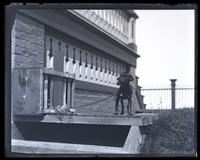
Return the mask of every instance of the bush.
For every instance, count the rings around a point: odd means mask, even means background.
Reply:
[[[152,125],[147,127],[147,132],[143,145],[141,146],[140,153],[145,154],[194,154],[194,122],[194,109],[178,109],[176,110],[167,110],[155,111],[158,113],[159,117]]]

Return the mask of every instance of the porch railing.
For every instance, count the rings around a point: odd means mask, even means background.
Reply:
[[[128,34],[129,19],[127,15],[122,11],[118,10],[72,10],[77,13],[91,22],[101,28],[108,33],[112,34],[115,37],[126,44],[128,44],[129,35]]]
[[[73,100],[74,94],[73,96],[75,84],[74,80],[75,76],[73,74],[61,72],[50,69],[44,69],[42,70],[43,76],[43,103],[44,105],[43,110],[44,112],[48,112],[49,110],[53,109],[58,105],[62,105],[66,106],[67,104],[71,109],[73,106]],[[55,102],[56,100],[55,96],[57,96],[57,102]],[[56,87],[60,87],[61,88],[56,88]],[[55,95],[58,94],[60,95]],[[57,93],[56,91],[57,89]],[[61,101],[62,99],[62,103]]]

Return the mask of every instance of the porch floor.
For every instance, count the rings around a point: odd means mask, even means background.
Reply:
[[[60,123],[79,124],[92,124],[111,125],[125,125],[138,126],[142,126],[151,125],[153,122],[153,120],[158,118],[158,116],[157,114],[149,113],[139,113],[132,115],[134,116],[118,115],[98,115],[92,114],[94,115],[88,114],[89,115],[83,114],[71,114],[59,115],[56,113],[48,113],[44,114],[22,114],[14,115],[13,121],[35,121],[54,123]]]

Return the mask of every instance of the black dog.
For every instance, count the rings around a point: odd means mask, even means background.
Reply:
[[[120,86],[116,95],[115,113],[116,114],[118,114],[119,109],[118,108],[118,104],[120,99],[121,101],[121,105],[122,109],[120,115],[124,114],[124,107],[123,100],[127,99],[128,101],[127,109],[128,115],[131,115],[132,100],[131,96],[132,98],[133,89],[131,85],[129,83],[134,80],[132,76],[131,75],[123,74],[116,80],[118,80],[117,84],[121,85]]]

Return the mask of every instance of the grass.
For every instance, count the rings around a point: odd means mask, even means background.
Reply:
[[[194,140],[194,135],[195,137],[194,130],[194,109],[185,108],[187,109],[167,110],[160,110],[154,111],[159,114],[159,119],[154,122],[152,126],[148,126],[148,128],[146,128],[146,137],[145,137],[143,145],[141,146],[140,153],[145,154],[151,154],[155,155],[162,154],[174,154],[178,155],[183,154],[193,154],[195,153]]]

